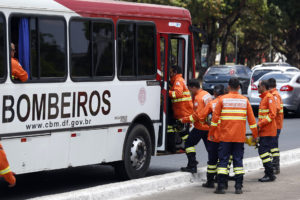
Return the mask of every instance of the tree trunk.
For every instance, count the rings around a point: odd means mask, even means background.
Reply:
[[[194,48],[195,54],[196,66],[196,70],[199,70],[201,67],[201,49],[202,43],[201,41],[198,33],[194,33],[193,35],[194,39]]]

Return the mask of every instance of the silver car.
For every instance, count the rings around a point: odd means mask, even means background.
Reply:
[[[260,99],[258,91],[258,85],[260,80],[267,80],[271,78],[275,79],[277,83],[277,87],[276,87],[280,94],[282,98],[285,111],[291,111],[296,113],[300,116],[300,72],[269,72],[253,83],[252,82],[251,89],[251,95],[247,97],[249,97],[250,104],[253,106],[255,111],[257,111],[257,109],[260,103]]]

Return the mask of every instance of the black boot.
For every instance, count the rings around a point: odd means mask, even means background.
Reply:
[[[184,172],[197,173],[197,166],[198,162],[196,160],[196,153],[193,152],[191,153],[186,154],[188,159],[188,163],[187,167],[182,167],[181,170],[182,171]]]
[[[273,157],[272,165],[273,165],[274,174],[280,174],[280,159],[277,155],[276,157]]]
[[[259,179],[260,182],[271,182],[276,180],[276,176],[272,175],[274,176],[272,176],[265,174],[263,178]]]
[[[226,175],[226,177],[224,185],[224,189],[227,190],[228,188],[229,175],[230,174]]]
[[[273,166],[272,166],[271,162],[268,162],[264,164],[265,170],[265,176],[262,178],[258,180],[261,182],[270,182],[275,181],[276,177],[274,174],[273,170]]]
[[[243,174],[239,174],[235,176],[235,182],[236,180],[235,187],[235,194],[241,194],[244,192],[242,191],[243,185]]]
[[[210,188],[214,188],[214,180],[215,174],[213,173],[207,173],[207,182],[202,184],[202,187]]]
[[[225,188],[226,176],[228,175],[219,174],[218,177],[218,185],[215,191],[216,194],[223,194],[227,193],[225,192]]]

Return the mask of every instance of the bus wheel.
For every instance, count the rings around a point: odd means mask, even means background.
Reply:
[[[125,143],[124,150],[124,160],[115,165],[115,171],[118,177],[122,179],[134,179],[144,177],[149,167],[151,158],[151,154],[152,150],[151,147],[151,140],[150,135],[147,129],[142,124],[138,124],[133,127]]]

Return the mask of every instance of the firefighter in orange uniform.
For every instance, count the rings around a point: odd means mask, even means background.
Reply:
[[[260,94],[261,100],[259,107],[259,111],[258,115],[259,121],[258,125],[259,135],[259,147],[258,151],[261,159],[262,159],[263,165],[265,169],[265,176],[258,181],[262,182],[267,182],[274,181],[276,178],[273,171],[272,160],[270,152],[276,141],[277,129],[276,122],[275,118],[277,113],[276,102],[273,95],[269,91],[269,85],[268,81],[264,80],[259,83],[258,89]]]
[[[12,42],[11,44],[11,71],[12,77],[13,79],[17,79],[21,81],[22,82],[26,82],[28,78],[28,74],[27,73],[22,67],[16,58],[14,58],[15,54],[16,51],[15,46]]]
[[[189,81],[188,86],[189,89],[192,94],[193,98],[194,109],[194,113],[180,120],[184,123],[188,123],[190,122],[194,123],[194,127],[190,134],[189,135],[185,143],[185,149],[188,160],[188,162],[187,167],[182,167],[181,170],[182,171],[194,173],[198,172],[197,171],[197,165],[198,163],[196,159],[196,150],[194,145],[196,145],[202,139],[204,143],[206,150],[207,148],[207,138],[208,134],[209,126],[206,122],[202,123],[199,121],[195,121],[195,120],[199,114],[203,111],[205,107],[212,99],[211,95],[206,91],[201,89],[200,86],[199,80],[194,79]]]
[[[276,102],[277,110],[277,114],[275,120],[276,120],[277,132],[276,139],[274,143],[274,145],[270,152],[273,158],[272,163],[275,175],[280,173],[280,153],[278,144],[279,142],[279,136],[281,132],[283,125],[284,114],[283,105],[282,99],[279,93],[276,88],[276,80],[273,78],[271,78],[268,80],[269,84],[270,93],[273,95]]]
[[[10,169],[9,163],[8,163],[6,155],[2,146],[0,142],[0,177],[2,177],[6,180],[5,181],[9,183],[9,187],[14,187],[16,183],[16,180],[13,174]]]
[[[215,178],[217,173],[218,153],[219,142],[220,126],[218,126],[217,129],[212,130],[210,127],[207,140],[208,161],[207,164],[207,182],[202,185],[204,187],[210,188],[214,188],[214,182],[215,182],[214,178]],[[204,122],[207,118],[209,114],[213,113],[214,110],[221,97],[225,93],[223,85],[216,85],[214,88],[214,95],[215,99],[208,103],[204,110],[196,120],[198,120]]]
[[[189,116],[193,113],[193,109],[192,98],[189,90],[188,89],[182,76],[181,68],[178,66],[172,66],[170,69],[170,78],[171,86],[172,86],[169,90],[169,96],[171,100],[172,104],[172,106],[173,116],[175,120],[170,120],[169,118],[168,127],[168,133],[172,133],[176,132],[174,129],[172,121],[178,120],[187,116]],[[188,135],[188,130],[184,132],[183,132],[181,136],[182,140],[184,141],[187,139]]]
[[[238,93],[240,86],[240,81],[234,77],[229,80],[228,88],[229,90],[229,94],[223,95],[220,99],[214,110],[212,119],[211,123],[211,127],[212,131],[217,128],[219,123],[220,129],[219,139],[220,141],[218,151],[219,164],[217,169],[218,179],[218,186],[215,193],[220,194],[224,194],[228,175],[228,171],[227,166],[231,154],[233,157],[233,164],[235,175],[235,194],[241,194],[242,192],[244,171],[243,168],[244,143],[246,138],[246,120],[248,120],[249,125],[253,135],[253,139],[257,137],[257,127],[255,118],[253,113],[252,108],[247,98]]]

